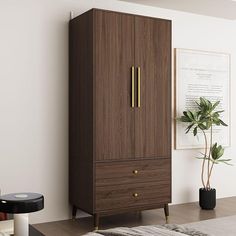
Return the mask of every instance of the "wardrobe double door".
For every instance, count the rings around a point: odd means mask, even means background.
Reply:
[[[95,116],[95,158],[96,162],[116,161],[137,160],[170,158],[170,127],[171,97],[170,80],[171,48],[171,25],[170,21],[152,18],[99,10],[94,13],[94,22],[95,82],[94,90]]]

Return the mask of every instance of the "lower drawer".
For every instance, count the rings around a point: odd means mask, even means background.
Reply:
[[[116,209],[120,209],[130,207],[150,205],[160,204],[163,203],[167,203],[171,201],[171,192],[169,180],[157,183],[153,182],[124,185],[108,186],[100,187],[96,187],[96,211],[102,211]]]

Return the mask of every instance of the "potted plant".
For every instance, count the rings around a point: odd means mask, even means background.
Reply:
[[[200,131],[203,135],[204,139],[204,152],[200,152],[201,156],[196,158],[203,160],[202,161],[201,176],[202,188],[199,189],[199,204],[202,209],[214,209],[216,205],[216,189],[212,188],[210,182],[212,174],[213,169],[216,164],[222,163],[230,165],[231,159],[223,159],[224,149],[221,145],[213,142],[213,126],[228,126],[220,118],[220,114],[225,111],[221,110],[217,110],[220,100],[214,103],[200,96],[200,101],[196,103],[196,109],[183,111],[183,115],[177,119],[181,122],[187,123],[186,133],[192,132],[195,137]]]

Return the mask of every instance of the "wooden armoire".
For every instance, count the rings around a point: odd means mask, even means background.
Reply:
[[[69,40],[69,190],[69,198],[73,208],[72,214],[75,218],[77,208],[95,216],[95,227],[98,226],[99,216],[114,214],[130,211],[139,211],[156,208],[164,208],[166,217],[168,213],[168,205],[171,201],[171,21],[167,20],[129,14],[96,9],[92,9],[70,21]]]

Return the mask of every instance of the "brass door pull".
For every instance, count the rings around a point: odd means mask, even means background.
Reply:
[[[131,107],[134,108],[135,106],[135,68],[133,65],[131,68],[131,81],[132,79],[131,84],[132,84],[131,87]]]
[[[138,170],[133,170],[133,174],[138,174]]]
[[[133,196],[134,197],[138,197],[138,193],[134,193]]]
[[[138,102],[137,100],[138,104],[137,106],[138,106],[139,109],[141,106],[141,69],[139,66],[137,69],[138,82],[137,80],[138,84]]]

